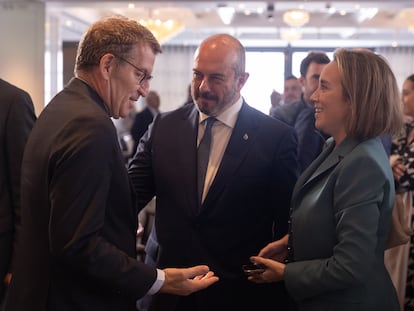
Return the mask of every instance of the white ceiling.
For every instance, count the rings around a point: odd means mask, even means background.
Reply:
[[[151,11],[165,18],[175,18],[181,20],[185,25],[185,29],[166,43],[173,44],[196,45],[208,35],[219,32],[227,32],[236,36],[247,46],[274,47],[283,47],[287,45],[286,41],[280,39],[280,33],[290,28],[283,22],[282,14],[287,10],[301,8],[310,12],[310,21],[300,29],[302,33],[302,40],[290,42],[292,46],[302,47],[379,46],[391,46],[394,42],[401,46],[414,46],[414,33],[409,31],[408,26],[414,24],[414,0],[378,1],[294,1],[278,1],[274,2],[252,1],[224,1],[220,2],[206,1],[118,1],[43,0],[47,6],[47,13],[58,18],[61,24],[61,34],[64,41],[77,41],[88,25],[100,17],[112,14],[119,14],[138,19],[148,17]],[[227,26],[222,23],[217,13],[217,6],[230,6],[235,8],[236,13],[231,24]],[[245,14],[250,11],[250,15]]]

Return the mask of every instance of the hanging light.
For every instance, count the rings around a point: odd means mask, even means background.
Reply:
[[[178,20],[168,19],[169,20],[153,19],[151,18],[146,20],[139,20],[140,24],[141,24],[150,30],[156,38],[161,44],[167,41],[176,35],[184,29],[184,24]]]
[[[409,24],[408,29],[409,31],[414,34],[414,21],[413,21]]]
[[[281,39],[289,42],[290,43],[294,41],[300,40],[302,37],[302,33],[299,29],[295,28],[288,28],[290,29],[285,29],[280,31],[280,37]]]
[[[162,8],[160,9],[150,10],[142,9],[142,14],[149,17],[143,17],[138,20],[140,24],[141,24],[150,30],[159,42],[161,45],[184,30],[185,25],[182,21],[184,20],[189,21],[192,19],[192,13],[189,9],[181,8]]]
[[[233,18],[235,13],[235,8],[224,5],[219,5],[217,9],[217,13],[223,23],[223,24],[227,25],[231,24]]]
[[[283,15],[283,21],[288,25],[291,27],[300,27],[304,25],[309,22],[310,18],[310,14],[307,11],[299,9],[294,9],[296,10],[292,10],[286,11]]]

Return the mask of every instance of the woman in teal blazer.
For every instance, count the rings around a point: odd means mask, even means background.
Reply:
[[[311,97],[315,105],[315,124],[318,129],[330,135],[326,148],[299,178],[292,193],[290,229],[289,234],[282,239],[269,244],[256,256],[250,259],[255,263],[265,264],[265,273],[248,277],[252,281],[257,283],[272,282],[283,280],[296,308],[301,311],[316,310],[337,310],[395,311],[399,310],[396,293],[384,264],[384,248],[390,224],[394,195],[394,181],[388,159],[378,135],[396,132],[402,127],[402,116],[396,80],[389,66],[383,58],[367,50],[350,50],[340,49],[335,52],[334,60],[325,67],[321,74],[318,88]]]

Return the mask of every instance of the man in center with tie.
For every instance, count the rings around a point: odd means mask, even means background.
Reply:
[[[185,105],[176,110],[158,115],[138,146],[138,151],[129,165],[129,173],[142,207],[153,197],[157,196],[155,224],[147,244],[146,261],[160,268],[168,266],[182,267],[197,264],[207,264],[220,277],[220,281],[204,290],[186,297],[162,294],[157,294],[151,297],[148,310],[176,311],[180,310],[275,310],[286,305],[287,296],[282,283],[260,285],[249,282],[243,273],[242,265],[249,263],[249,257],[258,253],[262,246],[287,233],[290,197],[298,174],[297,154],[297,141],[293,128],[262,113],[246,104],[240,92],[249,76],[245,71],[245,49],[237,39],[227,34],[217,34],[204,40],[195,53],[191,89],[194,105]]]

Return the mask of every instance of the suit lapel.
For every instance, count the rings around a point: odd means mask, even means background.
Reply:
[[[178,146],[177,150],[179,154],[178,158],[181,175],[180,178],[185,186],[187,197],[187,203],[191,211],[190,212],[194,215],[198,214],[199,210],[197,195],[197,144],[198,122],[198,111],[194,105],[188,109],[184,110],[183,114],[177,125],[177,131],[181,136],[179,137],[177,142]]]
[[[318,180],[327,173],[329,172],[340,163],[344,157],[352,151],[360,142],[359,140],[353,138],[347,137],[340,145],[335,148],[335,143],[331,137],[327,143],[328,145],[318,157],[303,173],[299,178],[296,185],[292,195],[292,206],[295,206],[294,202],[304,193],[304,190]]]
[[[258,133],[258,123],[254,121],[255,118],[250,117],[252,112],[250,107],[244,102],[240,111],[234,128],[225,151],[219,168],[203,204],[203,210],[207,209],[209,205],[224,189],[228,181],[234,178],[236,172],[242,161],[245,157],[251,145],[255,140]]]

